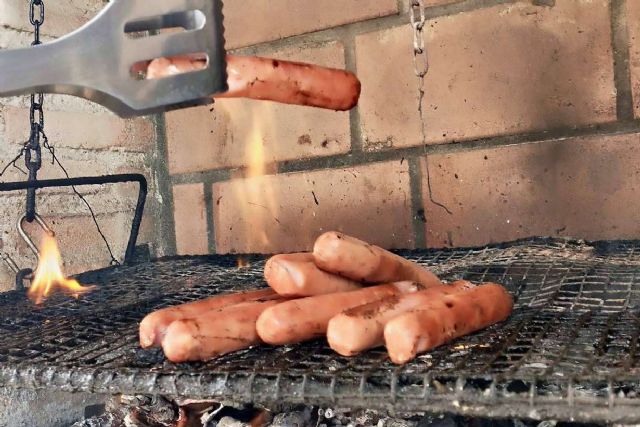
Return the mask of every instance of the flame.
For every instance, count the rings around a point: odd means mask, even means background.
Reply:
[[[250,264],[246,259],[242,257],[238,257],[237,260],[237,268],[239,269],[243,268],[247,268],[251,265]]]
[[[271,251],[269,231],[278,225],[278,208],[273,188],[269,179],[264,177],[269,173],[267,169],[267,156],[265,144],[265,136],[271,134],[266,128],[266,116],[263,120],[254,120],[247,136],[245,154],[245,163],[247,167],[242,185],[236,187],[238,191],[235,196],[242,207],[242,214],[246,219],[251,221],[251,227],[246,231],[246,235],[239,237],[247,242],[250,249],[257,252]],[[256,210],[266,211],[256,216]]]
[[[81,294],[92,290],[94,286],[83,286],[75,280],[66,278],[63,273],[61,268],[62,264],[61,256],[55,238],[46,234],[43,238],[39,262],[30,288],[28,292],[28,297],[38,305],[53,292],[58,289],[68,293],[77,298]]]

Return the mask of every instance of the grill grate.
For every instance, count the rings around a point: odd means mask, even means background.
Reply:
[[[405,256],[428,266],[448,280],[494,281],[506,285],[517,300],[514,315],[506,322],[436,350],[400,368],[388,363],[384,349],[374,350],[352,359],[337,356],[321,341],[277,348],[259,347],[204,363],[170,364],[158,350],[144,351],[137,347],[137,323],[151,310],[215,294],[261,286],[263,259],[252,256],[249,268],[237,269],[235,257],[221,256],[172,258],[132,266],[116,267],[79,275],[80,281],[99,285],[97,290],[76,300],[56,295],[39,308],[30,305],[23,292],[0,294],[0,385],[80,391],[217,398],[266,404],[301,403],[407,411],[436,411],[488,417],[553,418],[585,421],[638,422],[640,418],[640,358],[637,354],[640,323],[637,309],[640,298],[640,242],[601,242],[590,244],[562,240],[536,239],[480,249],[403,252]]]

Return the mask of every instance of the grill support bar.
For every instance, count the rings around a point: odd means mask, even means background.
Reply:
[[[0,192],[58,187],[63,187],[112,184],[134,182],[139,183],[139,191],[133,220],[124,260],[124,264],[131,264],[134,258],[134,253],[146,201],[146,197],[148,192],[148,186],[146,178],[140,174],[116,174],[93,177],[83,177],[45,180],[0,183]]]

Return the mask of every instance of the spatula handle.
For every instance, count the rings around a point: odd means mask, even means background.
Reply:
[[[5,50],[0,51],[0,97],[19,95],[40,92],[46,93],[59,92],[66,92],[60,85],[64,84],[64,80],[59,77],[68,75],[73,61],[61,60],[60,51],[56,51],[55,42],[51,43],[28,48]]]

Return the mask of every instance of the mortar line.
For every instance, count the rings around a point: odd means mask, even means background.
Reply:
[[[408,24],[410,20],[410,12],[402,12],[384,16],[371,18],[356,22],[344,24],[307,33],[294,35],[275,40],[261,42],[247,46],[242,46],[229,49],[230,54],[251,55],[279,50],[288,47],[311,43],[321,44],[344,38],[348,34],[355,36],[368,33],[390,29]],[[520,0],[469,0],[455,3],[437,6],[425,7],[426,19],[432,19],[444,17],[466,12],[470,12],[498,5],[515,3]]]
[[[408,159],[410,183],[411,204],[412,222],[415,245],[416,248],[425,248],[427,244],[426,232],[427,222],[425,208],[422,193],[422,172],[420,166],[421,157],[412,157]]]
[[[156,152],[153,158],[153,169],[157,185],[157,190],[161,196],[160,211],[160,220],[155,228],[157,243],[163,247],[165,255],[175,255],[177,251],[174,216],[174,204],[171,179],[168,167],[168,153],[165,116],[161,114],[157,114],[152,117],[156,133]]]
[[[349,111],[349,117],[351,141],[351,151],[354,153],[361,153],[363,150],[363,139],[361,129],[361,118],[359,109],[357,106]],[[344,47],[344,52],[346,69],[357,75],[356,45],[355,40],[355,36],[352,34],[345,34],[346,35],[341,39]]]
[[[349,167],[384,161],[400,160],[404,158],[420,157],[437,154],[448,154],[511,146],[522,144],[551,142],[581,137],[599,137],[640,133],[640,120],[618,122],[581,128],[557,130],[482,138],[472,140],[442,144],[423,145],[362,153],[349,153],[306,159],[279,161],[277,169],[280,174]],[[171,177],[172,184],[198,183],[206,180],[213,183],[230,180],[230,172],[238,167],[175,175]]]
[[[611,16],[612,50],[614,65],[614,78],[617,95],[617,116],[618,120],[632,120],[634,117],[634,107],[631,80],[629,44],[629,37],[626,10],[626,0],[612,0],[610,4]]]
[[[213,182],[207,181],[203,182],[204,188],[205,208],[207,231],[208,250],[210,254],[216,254],[215,235],[215,223],[213,219],[214,213],[213,200],[214,198],[212,186],[213,186]]]

